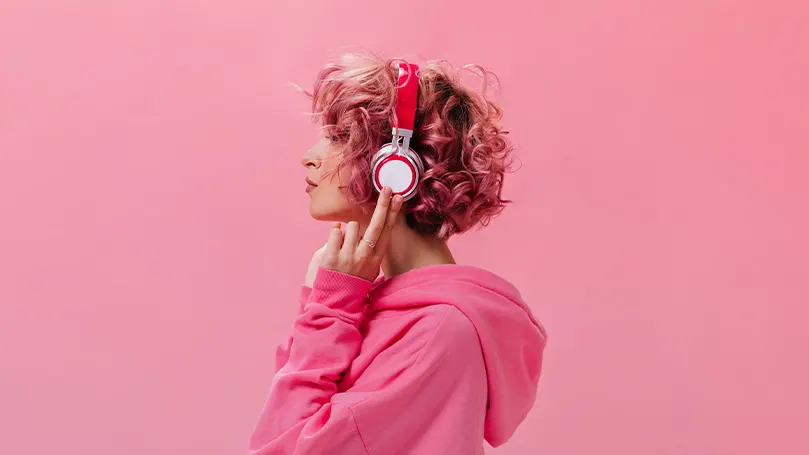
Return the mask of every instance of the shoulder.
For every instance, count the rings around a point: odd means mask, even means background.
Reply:
[[[436,303],[392,312],[384,311],[374,314],[367,320],[363,330],[363,346],[361,357],[372,355],[377,363],[389,361],[409,366],[459,358],[467,358],[474,355],[482,356],[480,341],[475,326],[460,309],[449,303]]]
[[[448,304],[432,305],[429,309],[429,314],[424,321],[426,340],[419,358],[420,363],[432,363],[442,361],[466,360],[471,356],[482,356],[478,334],[472,322],[456,307]]]

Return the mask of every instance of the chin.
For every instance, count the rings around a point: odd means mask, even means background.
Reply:
[[[329,222],[333,222],[337,221],[337,220],[330,216],[318,213],[315,213],[310,211],[310,215],[314,220],[318,221]]]
[[[309,208],[310,215],[314,220],[326,222],[341,222],[346,223],[353,220],[350,214],[350,211],[342,210],[331,210],[324,207],[320,207],[315,204],[310,204],[310,210]]]
[[[314,220],[328,222],[332,222],[343,221],[340,216],[336,213],[332,211],[327,210],[323,210],[317,207],[310,205],[310,215]]]

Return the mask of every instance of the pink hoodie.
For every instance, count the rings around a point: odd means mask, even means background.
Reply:
[[[456,265],[423,267],[376,283],[320,268],[312,288],[301,289],[301,310],[288,343],[277,350],[277,374],[249,444],[252,455],[285,454],[318,455],[483,454],[483,438],[495,447],[507,441],[534,404],[546,338],[545,330],[521,299],[517,290],[502,278],[478,268]]]

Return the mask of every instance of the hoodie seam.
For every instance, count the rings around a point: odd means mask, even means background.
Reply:
[[[357,433],[358,436],[363,446],[366,455],[370,455],[366,444],[363,438],[357,421],[353,411],[352,406],[348,406],[347,408],[351,414],[352,420],[354,423]]]
[[[447,307],[444,313],[438,323],[435,327],[429,339],[422,349],[420,354],[414,362],[412,366],[418,365],[434,340],[441,327],[446,319],[448,315],[454,308],[452,305],[446,305]]]

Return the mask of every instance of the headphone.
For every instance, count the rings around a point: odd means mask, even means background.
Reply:
[[[392,131],[392,141],[382,146],[373,156],[371,164],[371,175],[374,186],[377,192],[381,192],[384,187],[390,187],[394,195],[401,195],[404,200],[411,199],[416,193],[418,183],[424,171],[423,163],[420,157],[410,146],[410,141],[413,135],[417,105],[419,82],[419,69],[417,65],[403,62],[399,64],[398,82],[395,103],[395,118]]]

